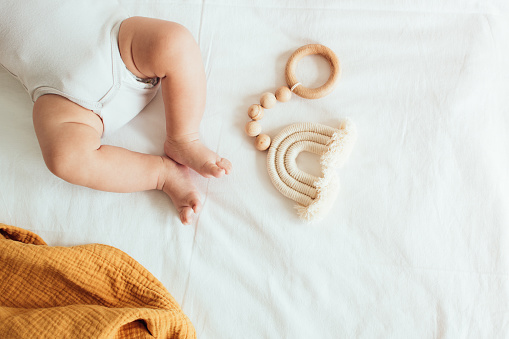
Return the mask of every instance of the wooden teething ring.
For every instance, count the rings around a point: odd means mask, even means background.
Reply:
[[[287,63],[285,72],[286,74],[286,82],[293,92],[301,97],[309,99],[315,99],[323,97],[329,94],[334,88],[340,75],[340,64],[338,58],[332,50],[325,46],[318,44],[309,44],[311,45],[306,45],[296,50],[290,57]],[[296,66],[304,56],[318,54],[324,57],[328,61],[331,68],[331,73],[326,83],[318,88],[308,88],[301,85],[298,81],[295,75]]]
[[[265,134],[261,134],[262,128],[259,122],[264,116],[264,109],[270,109],[278,102],[285,102],[289,100],[294,93],[304,98],[311,99],[315,99],[323,97],[330,93],[334,89],[340,74],[340,64],[338,58],[332,50],[325,46],[318,44],[310,44],[299,48],[291,55],[287,63],[285,73],[286,80],[288,87],[284,86],[279,88],[274,94],[269,92],[263,94],[260,100],[260,104],[254,104],[249,107],[248,114],[251,119],[245,126],[246,134],[252,137],[256,137],[255,146],[258,150],[263,151],[269,148],[271,141],[270,137]],[[298,62],[304,57],[313,54],[318,54],[324,57],[328,61],[331,68],[331,73],[326,83],[318,88],[306,88],[299,83],[295,75],[295,70]]]

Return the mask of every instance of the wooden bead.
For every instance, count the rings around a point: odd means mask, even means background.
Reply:
[[[254,104],[249,107],[248,112],[249,117],[253,120],[260,120],[262,119],[264,114],[264,110],[262,106],[258,104]]]
[[[246,125],[245,127],[245,131],[248,136],[254,137],[260,134],[261,130],[262,129],[260,124],[256,121],[249,121]]]
[[[273,93],[267,92],[263,94],[260,100],[261,106],[264,108],[269,109],[273,107],[274,107],[277,102],[277,100]]]
[[[255,140],[255,146],[257,150],[264,151],[270,147],[271,141],[270,137],[268,135],[264,134],[261,134],[257,136]]]
[[[275,92],[275,96],[278,101],[282,102],[286,102],[290,100],[291,98],[292,93],[290,89],[288,87],[284,86],[282,87],[281,87]]]

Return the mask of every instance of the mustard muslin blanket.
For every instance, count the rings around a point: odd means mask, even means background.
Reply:
[[[196,338],[195,330],[174,299],[161,283],[140,264],[123,252],[110,246],[95,244],[71,247],[50,247],[37,235],[29,231],[0,223],[0,337],[5,338],[185,338]]]

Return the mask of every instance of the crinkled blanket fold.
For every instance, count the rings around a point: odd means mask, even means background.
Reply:
[[[3,338],[141,338],[196,338],[195,331],[190,321],[167,290],[155,277],[136,261],[123,252],[110,246],[95,244],[71,247],[50,247],[37,235],[29,231],[0,223],[0,332]]]

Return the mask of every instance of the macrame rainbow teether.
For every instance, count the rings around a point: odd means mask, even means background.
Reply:
[[[263,118],[264,110],[272,108],[278,101],[283,102],[290,100],[292,92],[304,98],[311,99],[321,98],[333,91],[340,74],[339,60],[332,50],[322,45],[313,44],[301,47],[294,52],[289,59],[286,66],[286,81],[288,86],[281,87],[274,93],[264,93],[260,100],[260,104],[255,104],[249,107],[248,114],[252,120],[246,124],[246,133],[250,136],[255,137],[255,147],[262,151],[268,149],[267,162],[268,173],[273,184],[282,194],[298,203],[296,207],[298,214],[302,219],[310,221],[324,216],[334,201],[339,188],[339,178],[335,170],[343,165],[347,159],[356,140],[356,129],[354,124],[348,119],[341,120],[336,128],[315,123],[296,123],[285,128],[272,140],[267,134],[261,134],[261,126],[258,121]],[[298,82],[295,76],[296,65],[303,57],[311,54],[318,54],[326,58],[331,68],[331,73],[326,83],[318,88],[307,88]],[[317,177],[302,171],[297,167],[296,158],[303,150],[320,155],[321,177]]]

